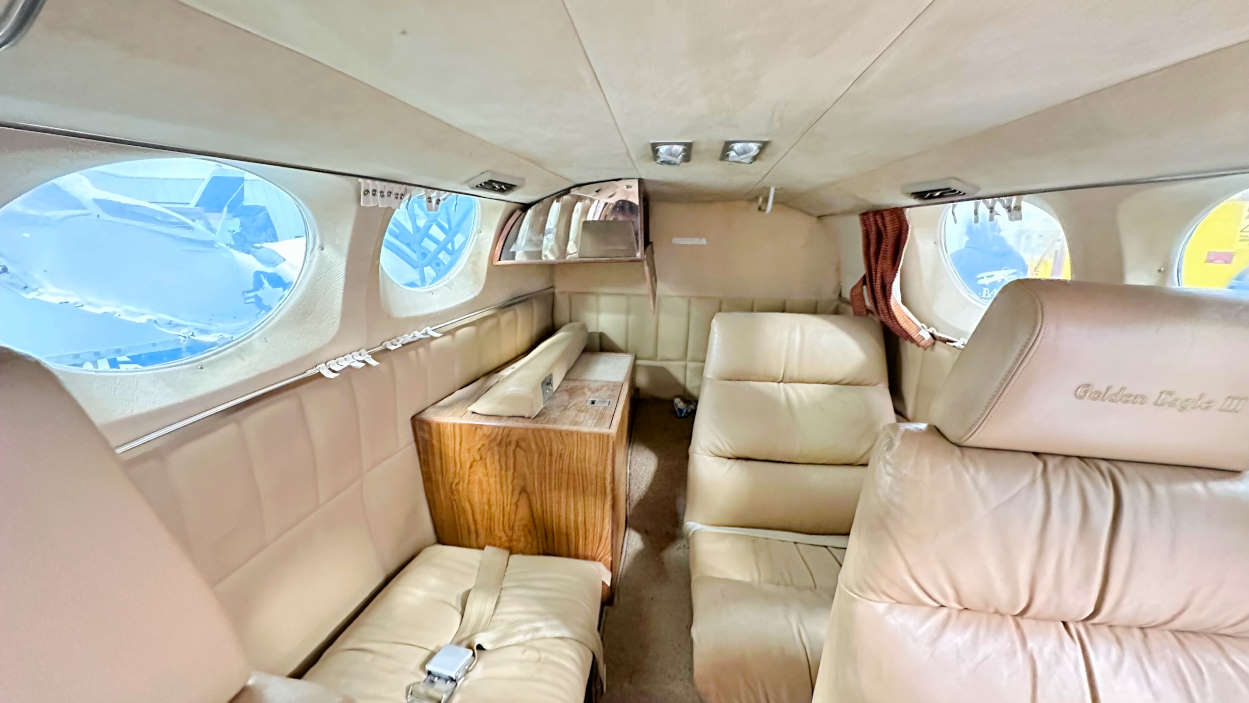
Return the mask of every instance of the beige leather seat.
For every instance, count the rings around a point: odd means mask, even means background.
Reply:
[[[434,544],[423,550],[385,589],[330,647],[304,678],[349,694],[358,702],[396,703],[407,684],[421,677],[426,660],[456,634],[465,595],[473,585],[482,551]],[[479,653],[477,665],[457,690],[455,700],[467,703],[477,701],[562,701],[582,703],[592,660],[590,650],[573,639],[545,638]],[[601,594],[600,572],[595,562],[537,556],[511,555],[490,628],[491,632],[512,631],[560,618],[592,636],[596,633]]]
[[[482,552],[433,544],[420,552],[326,651],[303,681],[281,678],[272,663],[256,663],[253,651],[274,659],[326,617],[305,607],[287,620],[268,619],[269,633],[251,627],[243,644],[220,598],[240,589],[236,580],[216,594],[122,470],[111,447],[52,374],[31,360],[0,348],[0,555],[7,567],[0,585],[0,701],[167,701],[261,703],[402,701],[405,685],[421,677],[428,655],[453,637]],[[563,623],[565,631],[595,632],[602,586],[597,564],[575,560],[515,555],[509,561],[489,632],[515,633],[551,622]],[[546,637],[484,651],[456,698],[463,701],[582,701],[591,664],[590,650],[573,639]],[[280,585],[243,581],[259,604],[276,588],[293,595],[351,581],[356,562],[346,561],[312,574],[299,570],[265,569],[264,576]],[[323,555],[337,548],[358,549],[340,522],[324,522],[298,540],[285,539],[283,549]],[[289,550],[280,563],[299,564]]]
[[[1249,338],[1249,304],[1238,298],[1161,288],[1019,280],[1002,289],[959,358],[933,409],[934,425],[897,425],[887,431],[872,460],[837,592],[814,700],[820,703],[1030,701],[1036,703],[1249,701],[1249,492]]]
[[[111,448],[50,372],[25,357],[0,348],[0,559],[5,564],[0,590],[0,699],[11,701],[179,701],[213,703],[230,700],[245,686],[251,670],[218,602],[194,568],[123,473]]]
[[[719,313],[713,320],[700,401],[690,448],[687,518],[690,533],[695,683],[707,701],[809,701],[844,546],[854,516],[866,460],[881,427],[894,421],[879,324],[866,318],[780,313]]]

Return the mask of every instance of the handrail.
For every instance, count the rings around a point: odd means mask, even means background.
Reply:
[[[29,29],[42,7],[44,0],[10,0],[0,12],[0,50],[12,45]]]
[[[115,452],[119,455],[221,412],[238,406],[300,381],[320,374],[332,379],[347,368],[378,364],[371,356],[377,353],[394,350],[413,342],[442,336],[447,331],[528,300],[553,292],[552,286],[540,290],[517,296],[492,306],[486,307],[432,327],[426,327],[386,341],[372,348],[359,350],[319,364],[305,371],[210,408],[115,447]]]

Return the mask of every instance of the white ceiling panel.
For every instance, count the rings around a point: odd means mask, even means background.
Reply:
[[[173,0],[129,0],[118,4],[87,0],[58,0],[45,3],[33,27],[14,45],[0,52],[0,121],[41,125],[132,140],[357,173],[462,191],[476,173],[489,169],[526,178],[525,186],[507,197],[528,201],[569,184],[567,180],[522,157],[438,119],[383,92],[313,60]]]
[[[717,0],[606,2],[599,0],[566,0],[571,16],[642,176],[657,196],[690,199],[741,198],[750,192],[762,175],[921,11],[930,0],[772,0],[768,2]],[[772,140],[758,162],[748,166],[717,161],[722,142],[730,138]],[[693,161],[677,167],[655,165],[648,150],[651,140],[694,140]]]
[[[884,206],[914,204],[900,192],[900,185],[934,177],[957,176],[982,187],[984,193],[993,194],[1221,170],[1242,170],[1249,167],[1249,43],[1241,43],[1134,79],[870,171],[799,195],[796,205],[813,214],[858,211]],[[848,192],[862,199],[857,203],[845,199]]]
[[[1249,39],[1249,0],[809,0],[461,1],[407,0],[260,2],[253,0],[130,0],[123,4],[62,0],[47,4],[28,36],[0,56],[0,118],[459,188],[475,173],[487,169],[525,177],[528,183],[510,197],[528,201],[571,183],[640,174],[659,199],[718,200],[751,197],[773,184],[780,200],[818,215],[895,202],[903,182],[959,175],[992,192],[1223,167],[1243,154],[1245,64],[1204,59]],[[717,160],[723,139],[770,139],[758,163],[747,166]],[[650,140],[694,140],[693,162],[675,168],[652,163]],[[1162,74],[1186,76],[1182,82],[1148,82]]]
[[[1180,4],[1170,0],[996,0],[940,0],[932,4],[770,173],[766,181],[792,193],[799,193],[944,144],[1175,63],[1249,38],[1249,3],[1244,0],[1202,0]]]
[[[441,120],[578,182],[636,174],[561,0],[527,0],[523,2],[416,2],[409,0],[259,2],[252,0],[181,0],[187,4],[314,59],[373,86]]]

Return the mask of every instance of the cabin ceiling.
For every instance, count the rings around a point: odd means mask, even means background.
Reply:
[[[450,187],[486,168],[527,178],[516,199],[530,200],[571,183],[632,175],[647,178],[656,198],[680,200],[727,200],[753,197],[768,185],[778,187],[778,199],[817,216],[905,202],[901,184],[957,175],[986,193],[1249,166],[1249,100],[1246,96],[1249,2],[1209,0],[1179,4],[1171,0],[776,0],[766,3],[725,0],[602,2],[598,0],[451,3],[375,0],[363,5],[329,0],[272,3],[220,0],[135,0],[135,16],[118,19],[82,0],[49,3],[27,40],[0,56],[0,80],[15,88],[0,100],[0,119],[82,128],[88,115],[105,115],[110,134],[128,129],[125,117],[179,139],[181,146],[253,155]],[[42,65],[57,40],[96,43],[63,49],[55,64],[103,73],[110,65],[193,83],[187,92],[236,91],[230,115],[218,121],[198,111],[176,132],[177,109],[143,109],[150,99],[105,106],[104,94],[54,92],[15,72]],[[758,163],[746,166],[717,161],[722,140],[734,138],[770,139]],[[693,161],[677,168],[651,161],[650,140],[694,140]],[[223,85],[227,70],[234,79],[276,82],[269,91]]]

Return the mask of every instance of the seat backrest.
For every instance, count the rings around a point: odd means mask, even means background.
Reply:
[[[1171,289],[1028,280],[1006,285],[989,308],[934,405],[934,425],[896,425],[887,430],[873,455],[836,596],[814,700],[821,703],[877,701],[1031,701],[1038,703],[1249,700],[1249,560],[1242,554],[1249,527],[1249,409],[1241,399],[1249,394],[1249,301]]]
[[[124,455],[126,470],[215,591],[238,635],[253,668],[277,675],[298,674],[387,578],[436,539],[422,481],[411,423],[412,415],[528,349],[551,329],[551,296],[543,294],[467,324],[443,336],[379,355],[380,366],[349,370],[334,380],[318,377],[239,408],[204,419]]]
[[[641,395],[662,398],[678,396],[699,397],[706,360],[712,319],[719,312],[782,312],[802,314],[830,314],[838,310],[837,298],[771,298],[659,295],[654,303],[647,294],[609,293],[575,288],[571,290],[556,290],[554,302],[554,317],[556,326],[575,321],[585,322],[590,333],[587,344],[588,351],[627,352],[636,355],[634,381]]]
[[[867,457],[880,429],[894,420],[879,324],[870,319],[845,316],[780,313],[719,313],[713,319],[699,405],[690,450],[687,521],[710,525],[783,530],[817,534],[844,534],[849,531]]]
[[[185,701],[191,703],[221,703],[229,700],[246,684],[250,670],[225,615],[210,589],[122,470],[112,448],[51,372],[30,359],[0,348],[0,561],[5,565],[0,587],[0,699],[7,701],[85,701],[129,703],[136,701]]]

